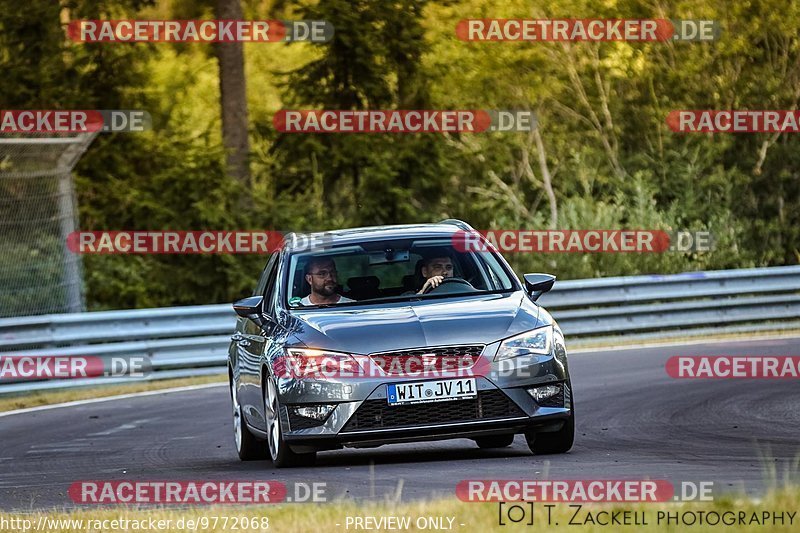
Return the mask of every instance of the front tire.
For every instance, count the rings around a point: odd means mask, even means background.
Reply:
[[[283,468],[304,465],[312,466],[316,458],[316,452],[298,454],[292,450],[283,438],[279,415],[281,408],[275,383],[271,377],[267,376],[265,380],[264,395],[265,419],[267,431],[269,455],[275,468]]]
[[[235,385],[231,382],[230,390],[233,409],[233,414],[234,438],[237,452],[240,460],[245,461],[262,460],[267,458],[267,452],[264,443],[251,434],[247,426],[238,400],[238,396]]]
[[[573,411],[560,429],[554,432],[541,432],[537,433],[527,432],[525,434],[526,440],[531,451],[536,455],[555,454],[567,453],[572,447],[574,442],[575,423]]]

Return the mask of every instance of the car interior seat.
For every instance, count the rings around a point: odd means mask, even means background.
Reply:
[[[357,300],[371,299],[379,297],[379,289],[380,281],[377,276],[360,276],[348,278],[347,285],[350,290],[346,295],[349,298]]]
[[[420,259],[415,263],[414,274],[403,276],[402,281],[404,292],[417,292],[421,288],[425,281],[422,275],[421,271],[423,260]]]

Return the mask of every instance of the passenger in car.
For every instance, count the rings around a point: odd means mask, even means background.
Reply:
[[[303,306],[334,304],[352,302],[356,301],[342,296],[337,293],[338,285],[338,275],[335,263],[333,259],[329,257],[312,257],[306,264],[304,269],[305,279],[311,288],[311,293],[299,302]]]

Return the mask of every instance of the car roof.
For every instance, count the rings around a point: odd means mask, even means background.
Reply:
[[[458,232],[470,229],[467,225],[458,221],[441,223],[390,225],[340,229],[306,234],[294,233],[285,236],[285,250],[292,251],[298,247],[302,249],[307,249],[309,240],[324,240],[331,245],[339,245],[354,244],[362,242],[409,238],[449,237]]]

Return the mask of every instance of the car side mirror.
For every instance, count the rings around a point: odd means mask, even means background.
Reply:
[[[252,296],[239,300],[233,304],[233,308],[237,315],[241,317],[250,319],[260,326],[265,322],[262,316],[263,306],[263,296]]]
[[[556,276],[540,273],[529,273],[524,275],[525,288],[527,292],[531,297],[533,301],[536,301],[542,294],[551,290],[556,280]]]

